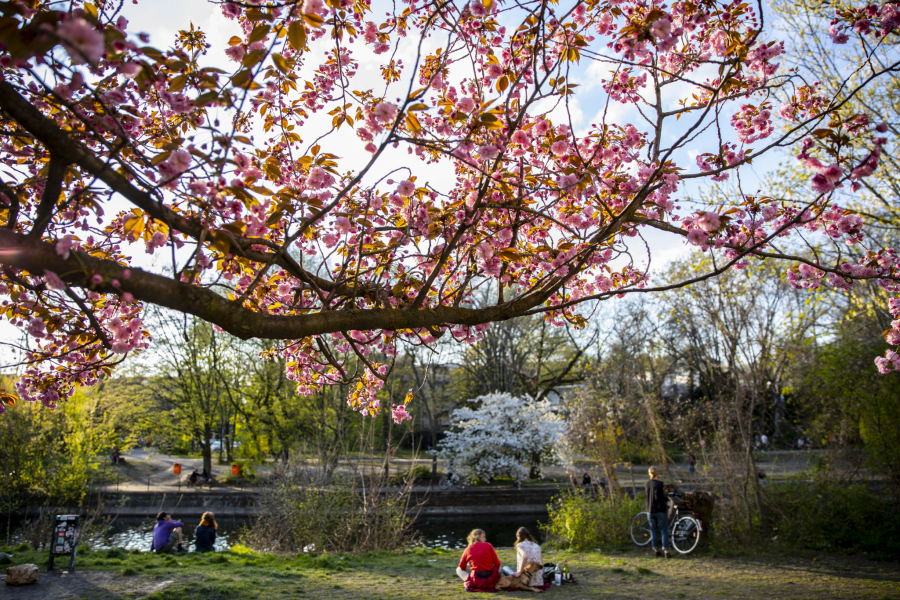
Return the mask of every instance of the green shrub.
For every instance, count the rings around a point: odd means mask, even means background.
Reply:
[[[560,546],[578,550],[589,550],[601,547],[608,547],[630,541],[629,527],[634,515],[643,510],[642,502],[636,499],[622,498],[597,497],[579,492],[566,491],[554,499],[548,508],[549,522],[544,528],[550,539]]]
[[[893,503],[886,494],[878,494],[863,485],[849,485],[842,482],[825,480],[812,483],[793,483],[773,489],[770,496],[774,515],[772,523],[780,542],[789,546],[819,551],[865,551],[885,559],[900,557],[900,526]]]

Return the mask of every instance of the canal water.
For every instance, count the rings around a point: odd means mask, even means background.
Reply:
[[[538,521],[547,515],[500,516],[492,515],[481,518],[464,517],[421,519],[417,521],[415,529],[419,535],[419,545],[429,548],[460,549],[466,547],[466,537],[471,530],[477,528],[485,530],[489,542],[498,547],[511,547],[515,541],[515,531],[524,525],[540,542],[543,538]],[[105,537],[97,548],[116,548],[145,550],[149,549],[152,537],[153,521],[119,518],[112,523]],[[218,522],[217,549],[225,550],[238,543],[249,521],[245,519],[220,518]],[[184,539],[192,542],[197,519],[185,520]]]

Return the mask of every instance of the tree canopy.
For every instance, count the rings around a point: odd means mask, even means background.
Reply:
[[[836,189],[857,190],[878,165],[888,126],[873,121],[853,99],[898,67],[891,49],[900,17],[895,4],[843,9],[835,15],[829,44],[854,41],[866,49],[827,87],[806,81],[802,72],[779,68],[784,45],[766,24],[763,4],[706,0],[665,5],[638,0],[406,1],[391,5],[365,0],[213,2],[235,26],[227,48],[212,48],[202,31],[172,19],[173,47],[158,50],[120,14],[121,3],[101,0],[76,3],[18,0],[0,3],[0,133],[0,294],[6,296],[0,315],[29,334],[25,372],[16,385],[21,397],[53,406],[80,384],[89,384],[150,342],[141,314],[148,303],[195,316],[239,337],[270,340],[300,394],[312,394],[326,385],[352,383],[348,402],[365,415],[382,410],[377,396],[401,344],[430,345],[446,334],[461,342],[475,342],[492,322],[539,314],[553,324],[586,324],[578,305],[685,285],[745,266],[753,257],[790,260],[793,285],[846,287],[873,278],[893,295],[898,292],[896,253],[863,240],[861,217],[837,205]],[[790,147],[808,171],[811,193],[803,200],[776,200],[763,191],[743,192],[704,210],[680,209],[687,185],[738,177],[754,159]],[[663,286],[648,286],[648,266],[634,258],[651,232],[673,236],[712,254],[714,269]],[[863,249],[854,260],[791,254],[778,240],[822,235]],[[578,101],[598,107],[596,122],[578,129],[571,116]],[[360,64],[370,55],[382,56],[379,82]],[[234,66],[231,73],[209,63],[207,52],[224,53]],[[882,370],[900,367],[900,356],[890,350],[878,363]],[[404,403],[388,407],[397,421],[409,418]],[[472,302],[482,289],[491,289],[490,302]],[[900,328],[893,327],[887,341],[900,343]]]

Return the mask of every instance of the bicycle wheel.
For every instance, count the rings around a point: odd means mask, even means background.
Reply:
[[[671,540],[672,544],[677,551],[682,554],[687,554],[696,549],[700,541],[701,529],[700,523],[695,517],[688,515],[682,515],[676,519],[671,528]]]
[[[446,490],[451,488],[452,486],[452,482],[451,482],[445,478],[441,478],[439,481],[439,487],[442,489]]]
[[[639,512],[633,519],[631,525],[631,537],[633,541],[637,546],[642,547],[647,546],[651,541],[651,531],[649,521],[649,512]]]

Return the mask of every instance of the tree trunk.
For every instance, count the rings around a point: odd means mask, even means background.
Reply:
[[[201,448],[203,459],[203,467],[210,476],[212,473],[212,463],[211,459],[212,455],[211,447],[212,431],[211,427],[208,425],[204,427],[203,434],[203,440],[201,444]]]
[[[531,452],[531,464],[529,474],[529,479],[533,480],[539,478],[539,471],[541,463],[541,459],[540,452]]]

